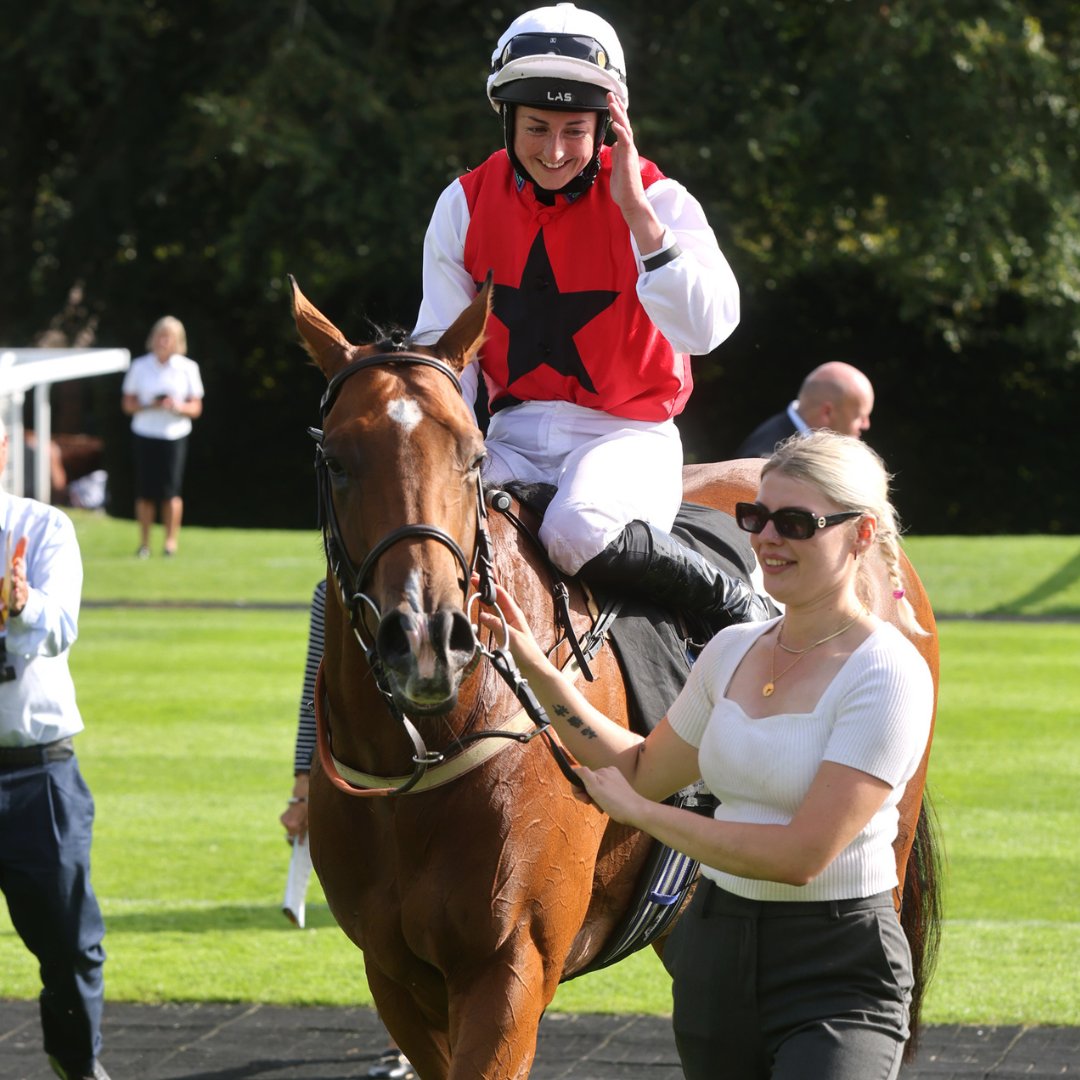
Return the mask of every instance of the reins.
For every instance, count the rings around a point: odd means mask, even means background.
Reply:
[[[522,709],[504,728],[461,735],[447,751],[429,751],[418,729],[396,704],[374,641],[365,640],[365,611],[382,618],[377,604],[363,589],[379,558],[390,548],[407,539],[433,540],[448,548],[462,571],[466,613],[476,598],[495,609],[494,566],[490,538],[486,529],[487,509],[481,482],[477,479],[477,519],[474,549],[471,562],[453,537],[438,526],[420,523],[400,527],[378,540],[358,567],[350,560],[332,499],[328,462],[323,449],[324,429],[307,428],[316,443],[315,463],[319,518],[328,565],[352,629],[391,715],[400,723],[413,746],[413,772],[406,776],[382,777],[352,769],[334,757],[326,714],[324,672],[320,664],[315,693],[316,742],[321,766],[332,783],[342,792],[359,797],[398,795],[430,789],[446,783],[488,760],[511,742],[526,744],[540,734],[563,774],[575,786],[582,787],[565,752],[552,733],[549,718],[517,668],[505,644],[489,650],[474,634],[474,657],[469,670],[484,656],[520,702]],[[462,390],[457,374],[439,358],[394,347],[392,351],[379,353],[350,363],[331,378],[319,404],[323,424],[345,381],[366,368],[397,364],[427,366],[448,377],[459,394]],[[586,658],[572,632],[568,634],[576,664],[591,679]],[[501,512],[511,516],[509,496],[500,491],[491,503]],[[478,592],[470,597],[468,587],[474,572],[478,580]],[[568,593],[564,618],[569,626]],[[596,651],[601,643],[599,637],[591,643]],[[508,639],[504,618],[504,642]]]

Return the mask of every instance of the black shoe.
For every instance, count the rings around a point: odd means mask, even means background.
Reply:
[[[382,1053],[377,1061],[365,1075],[370,1078],[379,1078],[379,1080],[415,1080],[415,1071],[403,1053],[395,1049],[388,1049]]]
[[[111,1080],[99,1061],[95,1060],[88,1071],[78,1068],[65,1067],[59,1063],[57,1059],[50,1055],[48,1059],[53,1070],[61,1080]]]

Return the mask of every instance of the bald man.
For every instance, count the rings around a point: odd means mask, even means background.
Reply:
[[[807,375],[802,384],[797,399],[791,402],[785,411],[772,416],[757,427],[741,444],[734,456],[741,458],[770,457],[778,443],[796,433],[825,428],[858,438],[870,427],[870,416],[874,403],[874,390],[869,380],[857,367],[838,361],[823,363]]]

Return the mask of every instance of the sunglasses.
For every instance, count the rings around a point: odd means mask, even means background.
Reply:
[[[784,507],[771,512],[761,503],[737,502],[735,509],[736,522],[746,532],[760,534],[771,519],[779,536],[792,540],[805,540],[813,536],[816,531],[861,516],[864,511],[847,511],[827,516],[817,515],[803,509]]]
[[[510,62],[524,57],[551,54],[589,61],[601,68],[615,70],[610,63],[606,50],[593,38],[581,35],[563,34],[523,33],[515,36],[506,45],[494,67],[497,71]]]

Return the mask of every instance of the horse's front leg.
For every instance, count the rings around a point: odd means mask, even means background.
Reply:
[[[484,968],[473,973],[464,986],[457,978],[451,980],[450,1011],[452,1058],[448,1080],[527,1080],[533,1063],[540,1020],[558,985],[558,974],[540,954],[527,933],[521,933],[516,942],[508,943]]]
[[[445,1016],[427,1015],[427,1011],[408,989],[382,973],[370,963],[367,967],[368,985],[377,1004],[379,1015],[391,1037],[408,1058],[421,1080],[444,1080],[449,1076],[450,1047]]]

